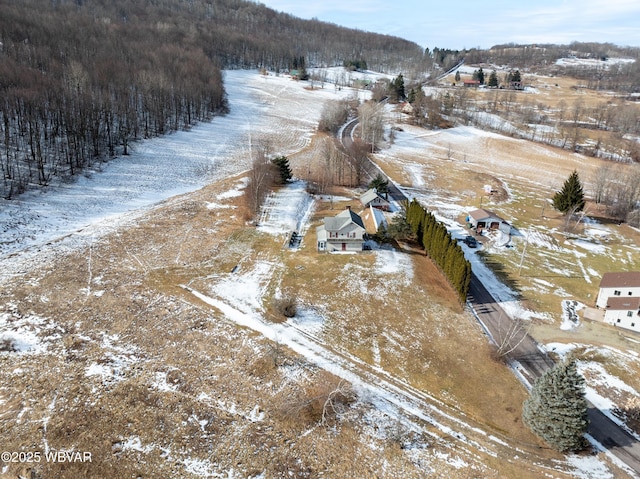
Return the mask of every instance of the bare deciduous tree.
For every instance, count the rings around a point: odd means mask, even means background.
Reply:
[[[370,101],[359,106],[358,111],[358,115],[361,131],[360,136],[363,141],[371,145],[372,149],[375,148],[377,143],[383,139],[383,105]]]
[[[531,328],[531,323],[523,320],[519,318],[515,319],[505,318],[501,315],[499,322],[499,327],[500,335],[494,338],[496,345],[496,356],[501,359],[504,358],[517,349],[520,344],[522,343],[529,333]]]
[[[264,201],[275,181],[277,174],[277,170],[274,164],[270,161],[269,154],[270,147],[267,141],[257,145],[254,149],[254,156],[251,169],[249,173],[249,183],[246,189],[246,200],[250,215],[257,221],[260,213],[260,210]]]

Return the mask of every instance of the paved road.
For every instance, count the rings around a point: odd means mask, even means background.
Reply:
[[[524,383],[530,385],[548,369],[555,364],[523,327],[519,327],[499,305],[477,277],[473,273],[468,296],[468,304],[485,331],[498,346],[503,345],[509,353],[508,358],[514,366],[515,371]],[[588,416],[590,421],[588,434],[635,472],[634,477],[640,477],[640,442],[593,405],[589,403]],[[357,125],[357,119],[353,119],[343,128],[341,140],[346,147],[352,140],[353,132]],[[389,181],[389,194],[397,202],[406,201],[407,197],[396,185]],[[380,170],[371,162],[376,173]]]
[[[513,328],[514,323],[494,299],[477,277],[473,274],[470,288],[468,302],[482,326],[498,345],[508,341],[507,350],[514,349],[508,356],[523,381],[530,385],[548,369],[555,364],[538,346],[537,342],[522,328]],[[590,422],[588,432],[591,436],[634,471],[640,475],[640,443],[630,434],[620,427],[594,405],[589,403],[588,415]]]

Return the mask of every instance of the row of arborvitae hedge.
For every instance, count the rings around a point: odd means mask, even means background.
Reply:
[[[458,294],[462,301],[466,300],[471,278],[471,264],[465,258],[462,249],[456,240],[452,238],[444,225],[436,220],[435,216],[426,209],[414,199],[407,207],[406,215],[407,221],[416,237],[418,242],[425,250],[428,256],[438,265]]]

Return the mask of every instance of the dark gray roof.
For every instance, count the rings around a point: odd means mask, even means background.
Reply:
[[[350,223],[354,223],[364,229],[365,229],[364,224],[361,217],[350,209],[346,209],[334,217],[325,217],[324,221],[325,225],[325,229],[328,231],[339,231]]]

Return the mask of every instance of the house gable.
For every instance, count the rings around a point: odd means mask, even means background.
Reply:
[[[364,241],[365,227],[362,218],[350,209],[347,209],[333,217],[324,217],[324,225],[317,228],[318,246],[318,250],[323,251],[355,251],[362,250]]]
[[[371,206],[382,209],[387,210],[389,209],[390,204],[388,200],[379,194],[375,188],[372,188],[360,196],[360,201],[365,208]]]

